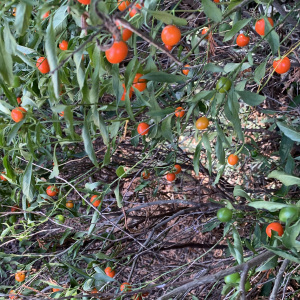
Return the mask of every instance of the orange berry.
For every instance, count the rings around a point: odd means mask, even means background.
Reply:
[[[263,36],[265,33],[265,21],[264,19],[260,19],[256,22],[255,26],[255,30],[259,35]],[[268,17],[268,20],[272,27],[274,26],[274,22],[273,22],[272,18]]]
[[[95,200],[97,197],[101,197],[97,195],[93,195],[90,200],[90,201],[93,205],[94,207],[98,207],[100,205],[101,201],[101,199]]]
[[[125,41],[129,40],[133,33],[132,31],[126,28],[124,28],[121,26],[119,26],[119,22],[117,20],[116,24],[118,27],[118,28],[121,32],[122,36],[122,40]],[[115,39],[115,36],[112,37]]]
[[[0,175],[0,179],[3,181],[7,181],[7,180],[4,176]],[[5,174],[5,172],[2,172],[2,174]]]
[[[210,28],[204,27],[201,32],[202,35],[205,35],[209,29]],[[208,40],[208,36],[206,36],[205,39]]]
[[[127,44],[123,41],[118,41],[120,42],[114,42],[112,47],[109,49],[105,51],[106,57],[108,61],[112,64],[116,64],[122,62],[127,56],[128,52],[128,48]]]
[[[125,282],[126,283],[122,283],[120,287],[120,290],[126,292],[128,292],[132,291],[132,287],[129,283]]]
[[[124,11],[130,4],[130,1],[124,0],[118,0],[118,8],[120,11]]]
[[[230,154],[228,158],[228,162],[230,165],[234,165],[238,163],[238,159],[239,160],[237,155],[231,154]]]
[[[140,73],[137,73],[134,78],[133,83],[133,87],[134,87],[140,91],[140,92],[144,91],[147,87],[147,80],[145,79],[139,79],[144,75]]]
[[[15,275],[15,280],[19,282],[23,282],[24,281],[26,276],[24,271],[19,271],[21,272],[17,272]]]
[[[170,52],[173,48],[173,46],[168,45],[164,45]]]
[[[71,209],[75,206],[74,205],[73,201],[69,200],[66,202],[66,207],[70,209]]]
[[[149,125],[146,123],[143,122],[139,124],[137,128],[137,132],[141,135],[147,135],[149,131]]]
[[[184,75],[188,75],[188,74],[190,70],[188,69],[183,69],[182,72]],[[190,67],[190,65],[186,64],[188,65],[183,66],[186,67]]]
[[[125,96],[127,91],[126,90],[124,82],[122,85],[124,90],[123,95],[122,93],[121,101],[125,101]],[[129,98],[130,100],[133,94],[133,89],[134,88],[130,87],[129,96]]]
[[[11,212],[14,212],[18,210],[18,206],[17,205],[13,205],[15,206],[11,207]]]
[[[181,118],[184,116],[185,112],[184,108],[182,107],[177,107],[175,111],[175,116]]]
[[[133,6],[134,7],[129,9],[129,13],[130,17],[134,17],[142,7],[140,4],[137,4]]]
[[[122,37],[123,41],[125,41],[129,40],[133,33],[132,31],[126,28],[125,28],[123,29],[122,30]]]
[[[237,45],[240,47],[244,47],[248,45],[250,41],[250,37],[249,36],[245,36],[242,32],[242,34],[239,34],[236,40]]]
[[[21,101],[21,97],[17,97],[17,100],[18,104],[21,104],[22,100]]]
[[[284,74],[285,73],[290,69],[291,65],[290,59],[287,57],[285,57],[281,59],[274,60],[273,64],[273,68],[274,68],[276,73],[280,74]]]
[[[85,5],[89,5],[91,2],[91,0],[78,0],[78,2]]]
[[[53,197],[57,195],[59,191],[57,187],[55,186],[48,186],[46,190],[47,195],[51,197]]]
[[[163,30],[161,34],[161,38],[164,44],[169,46],[173,46],[175,45],[180,41],[181,37],[181,32],[179,28],[178,28],[174,25],[167,25]]]
[[[207,128],[209,124],[209,119],[208,121],[207,117],[203,116],[205,117],[202,117],[198,118],[198,119],[195,124],[196,128],[199,130],[203,130]]]
[[[284,232],[284,230],[281,224],[277,222],[272,222],[274,223],[271,223],[267,226],[266,231],[267,234],[270,238],[272,234],[272,230],[277,232],[278,234],[278,236],[282,236]]]
[[[175,180],[176,178],[176,177],[175,173],[167,173],[166,177],[167,181],[171,182]]]
[[[179,174],[182,170],[181,166],[177,164],[175,164],[174,167],[176,170],[175,174],[174,172],[175,175]]]
[[[45,57],[41,57],[37,60],[36,67],[38,67],[39,71],[44,74],[48,73],[50,70],[49,63],[48,65],[48,61]]]
[[[142,174],[143,179],[146,180],[150,177],[150,172],[146,171],[145,170]]]
[[[18,299],[16,298],[18,297],[13,295],[17,295],[15,291],[13,290],[12,289],[9,293],[9,299]]]
[[[11,112],[11,116],[12,120],[16,122],[17,123],[23,120],[24,119],[27,112],[25,108],[21,107],[18,107],[14,109]]]
[[[42,19],[47,19],[45,18],[49,17],[50,11],[47,11],[42,17]]]
[[[64,51],[68,49],[68,42],[65,40],[64,40],[59,44],[59,48]]]
[[[106,275],[112,278],[115,276],[115,271],[110,267],[106,267],[104,271]]]

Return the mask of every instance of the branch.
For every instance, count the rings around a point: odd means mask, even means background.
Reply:
[[[276,277],[276,278],[272,292],[270,297],[269,300],[276,300],[276,296],[281,283],[281,280],[283,276],[283,274],[285,270],[289,263],[289,260],[287,259],[285,259],[282,264]]]
[[[240,289],[240,300],[245,300],[245,283],[246,281],[249,268],[250,267],[246,264],[244,267],[240,280],[239,291]]]
[[[181,66],[184,64],[173,55],[164,47],[159,44],[155,41],[147,34],[146,34],[139,29],[135,28],[135,27],[125,20],[117,17],[116,19],[115,17],[115,21],[119,23],[123,28],[127,28],[150,44],[154,46],[161,51],[170,58],[177,64],[180,66]]]
[[[274,0],[273,3],[273,5],[280,14],[281,15],[284,17],[286,17],[287,21],[294,26],[300,28],[300,24],[295,19],[288,15],[287,17],[287,13],[282,6],[278,1],[279,0]]]
[[[233,273],[239,272],[245,269],[245,266],[248,266],[249,269],[255,266],[259,265],[263,262],[275,255],[271,251],[267,251],[246,262],[240,265],[223,270],[215,274],[202,277],[203,278],[198,278],[182,285],[175,289],[158,298],[158,300],[165,300],[169,299],[174,296],[179,294],[188,289],[193,288],[199,287],[201,285],[209,283],[212,283],[224,278],[224,277]],[[165,285],[165,287],[169,286],[170,285]]]

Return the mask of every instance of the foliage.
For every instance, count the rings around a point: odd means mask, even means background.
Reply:
[[[136,298],[168,299],[179,279],[183,281],[199,277],[199,265],[213,275],[219,267],[225,269],[214,257],[220,249],[222,258],[235,267],[247,266],[232,280],[204,282],[211,291],[203,296],[201,286],[191,291],[182,284],[181,296],[188,292],[196,299],[219,297],[221,293],[236,300],[248,292],[258,296],[274,289],[261,272],[275,268],[274,281],[280,281],[278,257],[291,261],[286,267],[286,273],[296,281],[290,288],[290,296],[299,293],[299,278],[293,272],[300,261],[299,254],[299,146],[299,44],[299,1],[289,1],[284,7],[277,1],[191,1],[126,1],[118,8],[118,1],[82,0],[9,0],[0,2],[0,127],[0,137],[2,164],[0,180],[1,218],[0,252],[1,300],[12,290],[23,295],[57,298],[78,295],[88,300],[98,292],[110,299],[121,299],[125,293]],[[284,231],[279,234],[266,234],[267,224],[284,222]],[[272,253],[268,261],[250,265],[264,249]],[[235,41],[241,30],[250,37],[240,48]],[[278,58],[291,61],[279,72],[274,65]],[[15,282],[15,273],[24,270],[25,282]],[[258,19],[264,24],[260,35],[253,30]],[[127,42],[121,41],[125,29],[134,32]],[[274,25],[266,21],[271,11]],[[121,283],[128,283],[127,291],[120,289]],[[217,217],[217,210],[231,215]],[[227,163],[231,154],[235,157],[234,163]],[[204,27],[208,28],[205,35],[200,34]],[[186,247],[193,250],[187,254]]]

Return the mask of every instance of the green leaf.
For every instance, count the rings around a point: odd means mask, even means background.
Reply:
[[[190,100],[187,101],[190,102],[199,102],[199,101],[204,99],[205,100],[211,99],[214,96],[215,92],[216,91],[205,90],[203,91],[202,91],[198,93]]]
[[[260,85],[260,80],[265,76],[266,70],[267,60],[266,60],[263,62],[255,69],[254,74],[254,79],[258,85],[259,83]]]
[[[119,182],[115,190],[114,191],[114,195],[115,193],[118,208],[122,208],[123,207],[122,196],[119,190]]]
[[[110,145],[108,145],[107,148],[107,150],[104,157],[103,162],[103,166],[109,165],[111,156],[110,153]]]
[[[294,145],[294,141],[293,141],[285,135],[283,135],[281,139],[280,144],[279,152],[280,158],[282,162],[285,162],[290,154],[290,152],[292,149]]]
[[[10,87],[13,83],[13,71],[12,73],[13,67],[13,63],[11,55],[6,51],[5,45],[3,37],[3,33],[1,29],[0,40],[0,73],[4,81],[10,85]]]
[[[3,91],[5,95],[8,99],[11,106],[6,102],[1,100],[0,101],[0,110],[9,116],[10,116],[11,112],[10,109],[12,109],[15,107],[16,103],[16,97],[10,90],[4,82],[3,82],[0,77],[0,85],[3,90]]]
[[[162,122],[161,126],[162,136],[166,138],[166,139],[172,143],[174,140],[173,133],[172,135],[171,120],[172,120],[171,116],[169,116]]]
[[[65,262],[61,262],[70,269],[74,271],[78,274],[87,279],[93,279],[93,278],[83,271],[81,270],[83,269],[80,269],[72,265]]]
[[[91,139],[89,128],[87,121],[88,118],[85,118],[83,125],[82,134],[82,136],[84,144],[85,151],[89,157],[96,167],[99,167],[95,153]]]
[[[300,264],[300,261],[299,257],[295,257],[295,256],[283,250],[279,250],[279,248],[277,247],[273,247],[266,245],[264,245],[264,249],[265,248],[269,250],[275,254],[279,256],[294,262],[298,264]]]
[[[300,142],[300,132],[299,132],[285,124],[285,123],[278,121],[276,123],[280,129],[287,137],[296,142]]]
[[[200,155],[202,147],[202,140],[200,140],[196,147],[193,159],[193,162],[194,170],[197,177],[199,173]]]
[[[5,167],[6,171],[6,175],[10,178],[13,180],[11,181],[15,181],[16,177],[14,171],[9,162],[8,155],[5,155],[2,162],[4,167]]]
[[[215,123],[216,127],[218,136],[226,146],[228,146],[229,148],[230,144],[224,133],[217,122]]]
[[[49,178],[50,179],[54,178],[59,175],[59,171],[58,164],[57,160],[56,153],[57,144],[55,144],[53,152],[53,163],[54,165],[53,170],[50,175]]]
[[[55,36],[55,31],[54,33],[52,18],[51,18],[48,26],[46,31],[45,40],[45,47],[47,58],[50,68],[50,70],[53,70],[57,68],[58,64],[58,62],[56,50],[57,50]],[[52,84],[53,82],[54,93],[56,98],[60,98],[59,97],[60,90],[59,85],[58,70],[51,74]]]
[[[97,281],[111,282],[116,281],[116,280],[108,276],[102,271],[102,272],[98,272],[93,275],[93,278]],[[99,269],[97,270],[99,271]]]
[[[268,176],[268,178],[273,178],[278,180],[284,184],[285,186],[300,185],[300,178],[295,176],[289,175],[282,171],[280,171],[274,170],[276,171],[272,171]]]
[[[218,159],[220,164],[224,165],[225,163],[225,154],[222,141],[220,137],[218,135],[216,145],[216,155]]]
[[[22,191],[27,198],[28,202],[32,202],[33,198],[33,194],[32,177],[32,162],[33,158],[31,158],[26,167],[22,180]]]
[[[222,165],[219,169],[218,167],[218,172],[214,182],[213,181],[213,186],[215,186],[219,181],[224,172],[225,168],[225,165]]]
[[[234,248],[236,256],[235,257],[238,263],[238,264],[242,264],[244,262],[243,253],[243,249],[241,240],[238,232],[234,226],[233,225],[232,229],[234,241]]]
[[[116,260],[112,258],[112,257],[100,252],[97,253],[93,255],[95,256],[95,257],[102,260],[104,259],[106,260],[110,260],[114,261]]]
[[[268,17],[264,17],[265,23],[265,37],[269,44],[271,48],[273,55],[276,55],[278,51],[280,43],[280,41],[279,36],[275,30],[272,30],[273,28],[269,22],[267,18]]]
[[[240,185],[235,185],[233,193],[234,197],[238,197],[237,196],[246,198],[247,200],[251,201],[251,199],[248,194],[244,191]]]
[[[89,19],[91,19],[87,21],[90,22],[87,24],[94,26],[101,25],[103,24],[103,20],[99,18],[97,14],[96,13],[95,9],[95,5],[91,5],[89,9]],[[108,6],[109,8],[109,3],[106,4],[104,1],[97,1],[97,3],[99,11],[108,15],[109,13]]]
[[[236,91],[243,101],[247,104],[251,106],[255,106],[260,104],[267,98],[264,96],[262,96],[256,93],[254,93],[246,90],[244,91]]]
[[[156,82],[164,82],[169,83],[180,82],[184,82],[188,79],[184,76],[180,75],[176,75],[163,72],[151,72],[140,78]]]
[[[67,17],[69,15],[67,9],[68,9],[68,5],[61,5],[55,12],[53,19],[53,28],[55,29],[63,23],[63,22]]]
[[[202,228],[201,232],[203,233],[211,231],[220,225],[222,223],[218,220],[215,220],[205,223],[203,227]]]
[[[70,133],[72,139],[74,140],[75,138],[75,134],[73,122],[73,114],[72,110],[70,106],[67,106],[64,110],[64,120],[66,121],[68,129]]]
[[[288,207],[289,205],[281,203],[274,202],[262,201],[256,201],[249,203],[248,206],[258,209],[263,209],[267,210],[271,212],[274,212],[279,210],[283,208],[284,207]]]
[[[76,65],[77,80],[79,84],[80,90],[83,88],[85,79],[85,75],[84,68],[82,62],[82,55],[84,50],[83,48],[74,54],[74,61]]]
[[[209,137],[208,139],[208,134],[205,132],[202,137],[202,142],[204,147],[207,151],[206,155],[207,155],[208,169],[210,176],[212,172],[212,159],[211,155],[212,151],[210,144]]]
[[[147,10],[147,13],[151,14],[152,16],[158,20],[159,20],[168,25],[173,24],[180,26],[186,26],[187,24],[187,20],[182,18],[177,17],[165,11],[157,11]]]
[[[231,91],[228,94],[228,98],[226,104],[225,102],[224,111],[225,115],[230,122],[232,123],[235,130],[239,139],[243,142],[244,138],[243,131],[241,127],[241,123],[239,117],[239,104],[236,95],[233,90],[229,90]]]
[[[221,73],[224,72],[224,69],[221,67],[212,63],[209,63],[205,65],[204,68],[205,71],[216,73],[217,71],[217,73]]]
[[[246,62],[241,65],[240,63],[227,63],[224,67],[224,72],[228,73],[232,72],[238,68],[239,68],[240,73],[241,72],[251,67],[251,65],[247,62]]]
[[[289,249],[296,247],[298,252],[299,250],[300,252],[300,242],[296,240],[299,235],[300,231],[300,219],[298,219],[298,220],[294,225],[287,228],[286,228],[282,237],[282,241],[285,246]]]
[[[7,20],[4,19],[4,32],[3,30],[4,36],[4,42],[6,51],[11,55],[16,55],[16,51],[17,45],[16,41],[10,30],[9,24],[8,24]]]
[[[174,108],[165,108],[167,109],[151,110],[146,113],[146,114],[151,117],[163,117],[171,113],[174,113]]]
[[[98,211],[94,211],[93,216],[91,222],[91,224],[88,231],[88,235],[90,235],[93,231],[96,225],[99,218],[99,213]]]
[[[203,0],[201,1],[202,3],[204,12],[208,18],[209,18],[216,22],[221,22],[222,20],[222,13],[220,9],[210,0]]]
[[[124,177],[126,176],[122,176],[125,174],[125,170],[123,166],[119,166],[116,171],[116,174],[119,178]]]
[[[32,6],[28,4],[24,3],[21,3],[17,5],[16,10],[16,15],[14,24],[16,29],[17,34],[21,36],[25,33],[29,25],[31,18],[31,16]]]
[[[7,145],[9,145],[11,143],[18,133],[19,130],[22,126],[25,121],[25,119],[23,119],[23,120],[13,125],[12,128],[7,137]]]
[[[225,42],[229,40],[237,33],[249,23],[252,19],[253,18],[248,18],[250,19],[243,19],[236,22],[233,26],[230,31],[225,34],[223,42]]]
[[[231,12],[230,11],[236,6],[239,5],[242,1],[243,0],[234,0],[229,2],[231,3],[228,5],[227,11]]]
[[[278,264],[278,256],[276,255],[270,258],[262,265],[259,268],[255,269],[259,272],[261,272],[269,270],[275,268]]]

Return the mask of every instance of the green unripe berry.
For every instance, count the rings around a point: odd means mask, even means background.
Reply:
[[[222,208],[218,210],[217,214],[217,218],[222,222],[229,222],[232,218],[232,211],[229,209],[225,207],[226,208]]]

